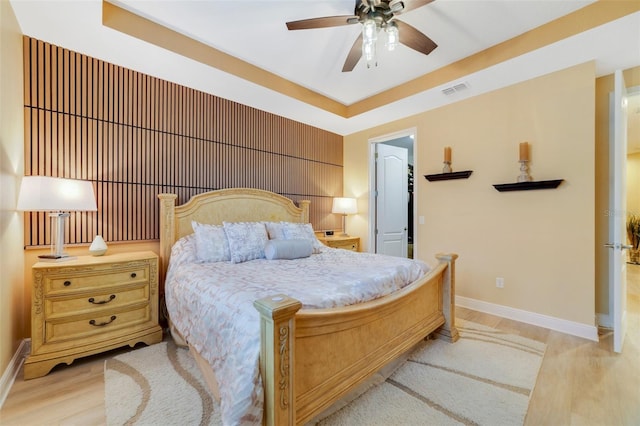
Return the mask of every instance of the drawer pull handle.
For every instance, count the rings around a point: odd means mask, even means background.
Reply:
[[[96,321],[95,320],[91,320],[90,319],[89,324],[93,326],[100,327],[105,326],[113,322],[116,318],[116,317],[114,314],[110,319],[109,321],[101,323],[96,323]]]
[[[131,278],[136,278],[137,274],[134,272],[130,274]]]
[[[116,298],[116,296],[117,295],[113,294],[108,297],[110,298],[106,300],[96,301],[93,297],[88,299],[88,302],[94,304],[98,305],[100,304],[104,304],[108,303]]]
[[[64,281],[63,285],[66,286],[70,286],[71,284],[71,282],[69,281]]]

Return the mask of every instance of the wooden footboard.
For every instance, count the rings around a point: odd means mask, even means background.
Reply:
[[[454,297],[455,291],[455,254],[438,255],[440,263],[431,273],[397,293],[369,302],[349,307],[330,309],[300,310],[301,303],[282,294],[254,302],[261,315],[261,372],[265,390],[265,412],[264,423],[268,425],[286,425],[303,424],[327,408],[384,366],[433,332],[439,337],[454,342],[459,338],[455,323]]]

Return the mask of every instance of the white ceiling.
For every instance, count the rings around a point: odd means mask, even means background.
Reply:
[[[398,17],[425,33],[440,46],[427,57],[403,46],[392,52],[379,51],[379,67],[367,69],[362,60],[351,73],[341,73],[342,64],[359,31],[360,24],[342,27],[296,31],[287,31],[286,21],[333,15],[353,14],[354,0],[300,0],[296,1],[246,0],[223,1],[155,0],[112,0],[113,3],[346,105],[352,104],[464,58],[588,5],[593,1],[563,0],[439,0]],[[451,82],[349,118],[340,116],[173,53],[102,25],[102,0],[10,0],[24,34],[88,55],[344,135],[414,114],[594,59],[598,76],[640,65],[640,11]],[[467,82],[469,89],[451,96],[442,95],[441,88],[461,81]]]
[[[310,30],[288,31],[285,25],[287,21],[335,15],[354,15],[354,0],[312,1],[160,1],[118,0],[118,4],[241,59],[348,105],[422,75],[510,38],[584,6],[590,2],[578,1],[555,1],[543,8],[540,1],[436,1],[397,17],[422,31],[439,44],[439,48],[426,56],[403,46],[390,53],[385,51],[380,40],[378,67],[367,69],[362,59],[351,73],[341,73],[342,65],[361,29],[361,24]]]

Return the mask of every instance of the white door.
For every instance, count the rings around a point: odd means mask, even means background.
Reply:
[[[612,186],[609,202],[609,241],[607,245],[609,249],[610,311],[613,317],[614,337],[613,346],[614,352],[621,352],[626,332],[626,307],[627,303],[626,272],[626,241],[626,173],[627,151],[626,90],[622,73],[619,69],[615,73],[614,92],[611,97],[610,140],[610,182]]]
[[[378,143],[376,147],[376,189],[377,193],[376,204],[376,253],[380,253],[400,257],[407,257],[408,233],[408,153],[407,149]]]

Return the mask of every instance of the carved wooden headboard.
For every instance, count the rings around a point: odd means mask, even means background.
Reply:
[[[182,237],[193,233],[191,221],[209,224],[221,224],[225,221],[230,222],[281,221],[304,223],[309,222],[309,209],[310,201],[306,200],[299,201],[300,207],[296,207],[292,200],[278,194],[264,190],[248,188],[230,188],[198,194],[192,197],[186,204],[175,206],[176,194],[159,194],[160,204],[160,244],[161,272],[163,278],[169,263],[171,248],[176,241]]]

